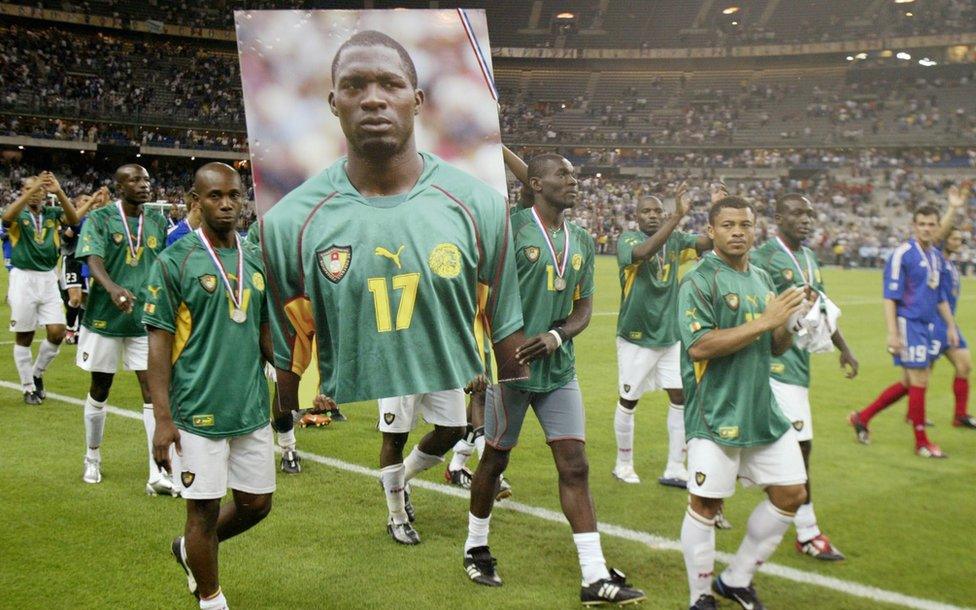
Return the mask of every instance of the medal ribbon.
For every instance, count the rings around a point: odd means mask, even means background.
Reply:
[[[775,238],[779,246],[789,257],[793,263],[802,279],[803,276],[803,271],[796,256],[793,253],[786,245],[778,235]],[[814,275],[811,261],[808,254],[804,253],[805,260],[807,265],[807,274],[805,283],[812,284],[814,280]]]
[[[939,271],[937,263],[937,259],[934,255],[930,260],[928,255],[920,246],[917,241],[914,241],[914,246],[922,258],[922,266],[926,268],[928,272],[928,284],[930,288],[934,289],[938,287],[939,281]]]
[[[138,250],[142,243],[144,222],[144,214],[140,213],[138,222],[137,235],[134,244],[133,239],[121,201],[117,199],[116,207],[120,215],[125,232],[128,247],[131,257],[134,262],[137,258]]]
[[[547,229],[541,220],[534,206],[531,210],[534,219],[543,234],[555,266],[555,273],[560,279],[564,276],[569,257],[569,240],[568,227],[564,218],[563,222],[564,241],[563,256],[561,263],[558,259],[554,245]]]
[[[43,241],[43,209],[36,217],[32,212],[28,211],[29,215],[30,215],[34,225],[35,229],[35,241],[39,242],[39,243]]]
[[[227,273],[220,259],[215,250],[208,240],[202,228],[196,228],[195,232],[217,269],[222,281],[228,292],[235,308],[239,310],[242,309],[244,280],[243,277],[243,252],[238,234],[234,230],[235,243],[237,250],[237,286],[236,290],[232,287]]]

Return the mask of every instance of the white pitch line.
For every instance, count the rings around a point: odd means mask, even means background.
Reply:
[[[760,568],[761,572],[795,582],[817,586],[873,601],[888,603],[919,610],[968,610],[959,606],[911,596],[900,593],[801,570],[773,563],[765,563]],[[614,537],[643,544],[654,550],[682,552],[680,542],[652,534],[600,521],[598,528],[601,533]],[[504,499],[495,505],[499,508],[529,515],[552,523],[568,524],[561,512]],[[298,451],[304,459],[348,472],[378,478],[380,474],[379,470],[304,451]],[[455,487],[414,478],[411,486],[463,499],[468,499],[468,492]],[[105,407],[109,413],[136,420],[141,420],[142,414],[109,405]],[[47,397],[82,407],[85,401],[48,391]],[[727,564],[734,558],[730,553],[718,552],[716,556],[718,560]],[[0,381],[0,387],[20,391],[19,385],[6,381]]]

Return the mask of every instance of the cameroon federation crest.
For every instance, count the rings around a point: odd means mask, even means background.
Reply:
[[[217,276],[210,274],[206,274],[198,277],[198,281],[205,291],[212,294],[215,290],[217,286]]]
[[[393,413],[388,412],[383,414],[384,421],[387,425],[391,425],[395,419],[395,414]]]
[[[528,261],[533,263],[537,261],[539,257],[540,253],[540,249],[533,246],[529,246],[524,249],[524,253]]]
[[[583,258],[581,254],[577,253],[572,256],[571,263],[572,267],[575,271],[579,271],[581,269],[583,262]]]
[[[150,249],[156,249],[158,245],[158,241],[155,235],[151,235],[147,237],[146,243]]]
[[[115,244],[121,244],[124,239],[124,234],[120,233],[115,232],[117,233],[112,233],[112,239]]]
[[[252,276],[251,280],[254,287],[256,289],[259,291],[264,291],[265,287],[265,284],[263,276],[260,272],[255,272]]]
[[[706,477],[705,473],[699,471],[695,473],[695,480],[697,485],[699,486],[703,485],[706,479]]]
[[[802,430],[804,426],[804,421],[802,420],[797,420],[792,422],[792,425],[797,432],[803,431]]]
[[[327,279],[333,283],[338,283],[344,277],[348,270],[351,263],[352,250],[351,246],[339,246],[333,245],[323,250],[317,252],[317,261],[320,270]]]
[[[188,471],[183,471],[181,474],[181,481],[184,487],[190,487],[195,479],[195,473]]]
[[[431,252],[428,258],[428,264],[432,272],[441,277],[446,279],[450,279],[458,276],[461,271],[461,253],[458,247],[452,243],[439,243]]]
[[[787,281],[792,281],[794,276],[793,270],[789,269],[782,269],[781,271],[783,278]]]
[[[731,310],[736,311],[738,310],[740,302],[738,294],[734,293],[727,293],[723,296],[727,305]]]

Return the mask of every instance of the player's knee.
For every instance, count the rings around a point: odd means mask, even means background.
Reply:
[[[491,477],[496,477],[502,474],[508,466],[510,454],[510,451],[496,449],[490,446],[486,446],[484,454],[479,462],[478,471],[484,470],[487,475]]]
[[[30,347],[32,344],[34,336],[34,332],[16,332],[15,335],[15,344],[22,347]]]
[[[807,501],[808,495],[805,485],[791,485],[776,488],[770,491],[769,496],[771,503],[777,508],[785,512],[794,513]]]
[[[707,498],[690,494],[689,499],[689,508],[696,514],[706,519],[714,519],[722,507],[723,500],[719,498]]]
[[[583,484],[588,480],[589,468],[588,462],[584,454],[579,453],[568,457],[567,459],[560,460],[558,468],[560,481],[572,485],[578,485]]]
[[[53,329],[49,329],[47,332],[47,340],[51,343],[56,345],[60,345],[63,341],[65,337],[66,333],[66,327],[62,326],[59,326]]]
[[[467,427],[440,427],[441,434],[445,441],[452,445],[464,437],[467,430]]]
[[[626,409],[631,410],[635,409],[638,403],[638,400],[629,400],[619,396],[619,404]]]
[[[256,523],[262,520],[270,514],[272,507],[272,494],[263,494],[255,496],[246,503],[245,509],[251,522]]]
[[[390,449],[395,451],[402,452],[408,440],[408,433],[383,433],[383,444]]]
[[[961,378],[967,378],[970,376],[972,368],[971,362],[967,360],[963,360],[965,361],[958,362],[955,367],[956,369],[956,377]]]
[[[675,405],[684,405],[684,397],[682,389],[666,389],[666,393],[668,394],[670,402]]]

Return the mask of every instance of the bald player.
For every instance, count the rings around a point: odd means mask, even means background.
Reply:
[[[617,326],[617,349],[619,397],[614,416],[614,427],[617,444],[617,459],[612,475],[624,483],[635,484],[641,482],[633,466],[634,416],[638,401],[645,392],[664,389],[669,399],[667,422],[669,441],[666,467],[659,481],[662,485],[685,488],[688,476],[684,463],[685,444],[684,431],[684,396],[682,392],[677,304],[679,267],[684,262],[696,260],[701,253],[711,248],[713,242],[709,237],[677,230],[678,225],[690,209],[692,199],[686,184],[682,183],[677,190],[674,213],[667,214],[663,202],[657,196],[647,195],[639,199],[637,214],[639,231],[624,232],[619,238],[617,255],[621,288],[621,303]],[[716,186],[715,191],[725,193],[724,186]]]
[[[176,495],[173,483],[152,459],[152,443],[155,421],[146,379],[148,344],[146,331],[140,319],[142,303],[138,295],[146,282],[150,268],[165,245],[167,222],[160,212],[143,210],[143,206],[151,197],[150,177],[146,169],[136,164],[120,166],[114,175],[117,201],[90,213],[82,229],[76,257],[87,261],[92,280],[85,315],[79,337],[76,359],[77,366],[91,374],[91,383],[84,407],[86,446],[83,481],[92,484],[100,483],[102,477],[100,448],[103,438],[106,414],[105,407],[112,384],[121,362],[125,369],[136,373],[143,397],[143,421],[146,432],[149,473],[145,489],[148,495]]]

